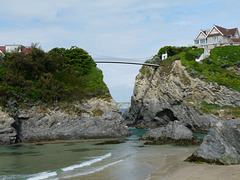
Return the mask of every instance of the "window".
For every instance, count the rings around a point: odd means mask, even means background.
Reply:
[[[200,42],[200,44],[206,44],[206,39],[201,39]]]
[[[213,36],[213,42],[218,43],[218,36]]]
[[[199,44],[199,40],[194,40],[195,45],[196,44]]]

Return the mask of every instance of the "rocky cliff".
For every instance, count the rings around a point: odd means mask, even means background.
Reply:
[[[61,139],[70,139],[91,138],[114,137],[129,136],[129,131],[121,115],[121,112],[112,98],[105,99],[93,98],[80,103],[63,104],[55,106],[45,107],[34,105],[27,108],[19,108],[17,115],[14,119],[7,114],[0,110],[1,128],[0,141],[2,144],[11,142],[9,140],[16,141],[31,142]]]
[[[15,120],[6,113],[3,110],[2,112],[2,108],[0,108],[0,144],[10,143],[14,141],[17,134],[17,132],[15,128],[13,128],[13,126],[15,122]]]
[[[196,132],[205,132],[219,120],[216,116],[203,113],[201,106],[203,102],[220,106],[239,107],[240,105],[240,92],[217,84],[218,83],[204,81],[194,76],[194,73],[189,73],[186,67],[181,64],[181,61],[178,60],[167,66],[161,66],[158,68],[143,66],[136,78],[134,90],[131,101],[131,106],[124,115],[125,120],[129,126],[133,126],[141,128],[155,128],[167,124],[171,121],[177,120],[183,123],[187,127]]]

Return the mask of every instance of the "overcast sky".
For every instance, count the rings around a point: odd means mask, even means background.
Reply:
[[[179,46],[187,46],[192,45],[193,41],[200,29],[209,29],[214,24],[228,28],[240,27],[240,1],[238,0],[131,0],[20,0],[1,0],[0,11],[0,45],[15,44],[29,45],[32,43],[39,43],[43,50],[47,51],[55,47],[71,48],[72,44],[84,49],[95,59],[108,57],[121,58],[130,58],[134,60],[144,61],[157,53],[160,48],[166,45]],[[99,64],[98,67],[103,70],[104,80],[108,86],[114,99],[118,102],[129,102],[133,91],[135,77],[138,73],[141,66],[108,64]]]

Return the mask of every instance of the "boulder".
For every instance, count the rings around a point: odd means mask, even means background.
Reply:
[[[191,157],[188,158],[189,161],[200,161],[210,163],[214,163],[223,165],[228,164],[240,164],[240,120],[238,119],[230,119],[232,120],[227,120],[219,121],[216,125],[215,127],[211,128],[208,134],[204,139],[202,143],[198,149],[193,153]]]
[[[175,121],[173,122],[169,122],[167,126],[154,129],[152,129],[145,134],[142,138],[145,139],[152,139],[156,140],[165,138],[169,138],[174,140],[178,140],[187,139],[189,140],[193,138],[193,134],[191,130],[190,130],[181,123],[179,121]]]

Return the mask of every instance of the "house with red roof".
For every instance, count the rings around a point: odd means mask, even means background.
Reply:
[[[200,31],[194,40],[194,45],[200,48],[204,48],[210,50],[217,46],[236,45],[240,45],[240,35],[238,29],[239,28],[233,28],[229,29],[225,28],[215,25],[212,25],[214,26],[210,29],[204,30],[200,30]]]
[[[0,46],[0,53],[2,54],[16,52],[28,54],[31,53],[31,49],[28,47],[26,47],[22,45],[17,45],[13,44],[15,45],[10,45]]]

